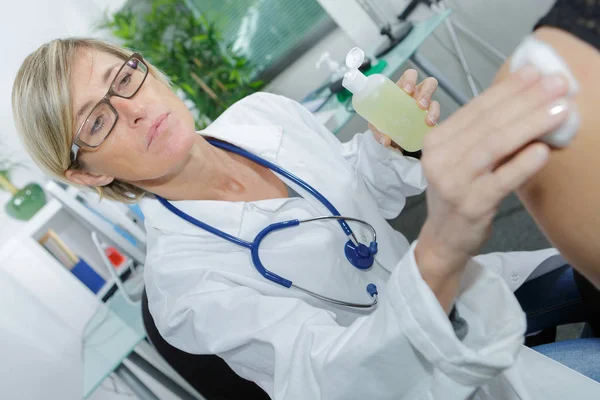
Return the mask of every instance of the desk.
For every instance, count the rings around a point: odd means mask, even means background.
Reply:
[[[113,370],[140,399],[159,400],[132,371],[140,370],[181,399],[202,399],[158,354],[145,340],[146,335],[141,314],[141,304],[129,304],[118,290],[104,303],[36,241],[50,227],[63,227],[79,224],[61,205],[57,200],[53,199],[29,221],[20,225],[18,231],[0,247],[0,293],[7,306],[0,323],[3,355],[17,357],[25,364],[13,365],[9,374],[10,384],[5,385],[3,394],[19,393],[18,398],[31,399],[47,398],[66,399],[88,397]],[[27,376],[41,383],[22,388],[23,376]],[[82,228],[75,232],[87,237],[89,232]],[[84,248],[88,243],[82,242],[80,248]]]
[[[146,336],[140,304],[133,305],[126,301],[121,292],[117,290],[113,296],[105,303],[101,304],[86,326],[83,336],[83,358],[84,398],[89,397],[112,371],[135,393],[138,398],[148,400],[160,400],[157,396],[145,385],[127,365],[135,365],[160,383],[173,393],[179,398],[187,400],[201,398],[191,392],[189,386],[182,382],[178,382],[172,378],[168,372],[162,370],[137,353]]]
[[[423,58],[414,56],[416,52],[421,45],[444,21],[451,14],[451,10],[447,10],[439,14],[437,14],[426,20],[416,23],[411,31],[404,40],[388,53],[380,58],[387,62],[387,66],[381,73],[389,77],[395,74],[405,62],[411,60],[421,69],[427,74],[433,76],[439,75],[439,72],[432,73],[433,68],[427,65]],[[336,135],[342,128],[355,114],[350,99],[344,103],[339,102],[336,95],[332,94],[327,86],[320,93],[316,93],[316,98],[327,98],[328,99],[320,108],[318,113],[327,115],[327,127]],[[440,83],[440,87],[450,94],[459,104],[464,104],[465,99],[455,94],[453,89],[445,85],[445,80],[438,78]]]
[[[105,304],[100,304],[97,311],[88,322],[83,337],[84,394],[87,398],[111,372],[112,373],[145,337],[141,313],[141,307],[135,307],[126,302],[118,290]]]

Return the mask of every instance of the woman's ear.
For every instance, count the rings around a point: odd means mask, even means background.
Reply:
[[[109,184],[114,181],[114,177],[105,175],[98,175],[88,172],[80,170],[74,170],[70,169],[65,172],[66,178],[70,181],[76,184],[84,186],[90,186],[94,187],[105,186]]]

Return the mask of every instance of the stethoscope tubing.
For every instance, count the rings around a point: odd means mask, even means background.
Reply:
[[[296,219],[271,224],[258,233],[251,243],[220,230],[195,218],[176,207],[167,200],[157,195],[158,201],[172,213],[195,226],[232,243],[250,250],[252,261],[255,268],[264,278],[287,288],[292,288],[318,299],[337,305],[355,308],[374,308],[378,302],[377,287],[372,283],[367,286],[367,291],[374,300],[370,303],[357,303],[334,299],[311,291],[295,284],[291,281],[280,276],[267,269],[262,263],[259,253],[260,244],[264,238],[275,231],[298,226],[303,223],[321,221],[330,219],[337,220],[345,234],[358,246],[360,243],[346,221],[353,221],[368,227],[373,235],[372,243],[376,243],[377,234],[374,228],[366,222],[355,218],[341,216],[335,207],[321,194],[306,182],[286,170],[243,149],[220,141],[210,140],[209,142],[215,146],[247,158],[276,172],[302,187],[323,204],[334,215],[310,218],[301,220]]]

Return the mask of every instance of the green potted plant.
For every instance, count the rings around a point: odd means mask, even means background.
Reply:
[[[109,29],[113,35],[121,39],[124,46],[139,52],[155,66],[167,75],[175,87],[180,89],[193,104],[196,122],[199,128],[204,127],[218,116],[233,103],[263,87],[265,83],[253,79],[253,68],[247,59],[234,51],[231,44],[224,43],[214,23],[209,22],[204,16],[195,14],[187,5],[185,0],[161,0],[151,2],[145,1],[129,2],[126,7],[106,19],[101,28]]]
[[[6,213],[13,218],[21,220],[28,220],[46,204],[46,197],[42,188],[37,183],[30,183],[20,189],[13,184],[10,179],[10,171],[19,164],[14,162],[7,158],[3,159],[0,158],[0,188],[8,192],[12,195],[9,201],[5,205]]]

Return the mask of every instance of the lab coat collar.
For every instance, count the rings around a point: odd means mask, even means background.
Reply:
[[[230,123],[226,119],[220,118],[208,127],[199,133],[206,137],[212,137],[229,143],[235,145],[272,162],[276,162],[279,149],[281,145],[282,131],[282,127],[278,125],[268,124],[255,125]]]
[[[232,123],[221,117],[208,127],[198,133],[206,137],[210,137],[230,143],[262,157],[276,164],[281,143],[282,133],[282,126],[271,124],[254,125]],[[246,207],[247,202],[201,201],[191,200],[189,201],[171,201],[173,205],[188,214],[231,235],[238,236]],[[222,241],[222,239],[204,231],[170,212],[155,199],[147,199],[142,202],[141,206],[146,217],[146,223],[154,228],[164,231],[200,236],[204,239]]]

